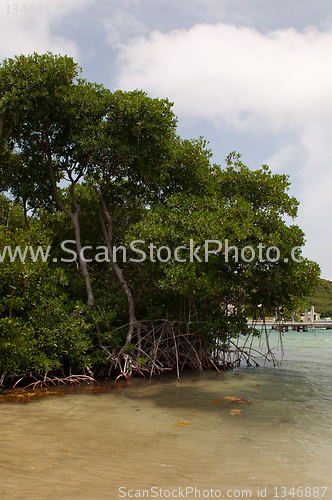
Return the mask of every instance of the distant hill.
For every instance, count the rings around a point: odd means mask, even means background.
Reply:
[[[313,304],[317,313],[321,313],[321,318],[328,317],[332,317],[332,281],[325,280],[320,278],[319,283],[314,294],[309,297],[305,298],[306,302],[306,306],[309,310]]]

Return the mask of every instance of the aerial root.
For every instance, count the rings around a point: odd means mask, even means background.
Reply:
[[[23,380],[34,381],[28,384],[25,388],[31,387],[35,389],[53,385],[58,386],[62,384],[79,385],[83,383],[98,383],[94,377],[110,377],[113,371],[117,375],[116,381],[123,377],[127,380],[133,375],[151,378],[169,371],[176,371],[178,381],[181,381],[180,377],[183,369],[192,369],[202,373],[206,370],[226,371],[240,366],[243,361],[248,366],[258,366],[261,361],[278,365],[278,361],[269,344],[267,332],[265,330],[265,352],[253,348],[253,336],[249,335],[236,339],[229,339],[224,343],[218,337],[207,340],[200,333],[198,327],[195,323],[185,323],[161,319],[153,322],[137,322],[131,337],[131,343],[124,346],[118,351],[112,346],[105,346],[98,343],[99,348],[107,352],[107,362],[93,373],[90,369],[84,369],[84,374],[72,374],[70,368],[68,377],[63,372],[63,377],[31,374],[25,374],[14,383],[14,388]],[[7,374],[3,373],[0,379],[0,386]]]
[[[246,346],[246,342],[240,346],[229,340],[226,346],[222,344],[219,339],[206,340],[197,332],[188,332],[188,326],[178,322],[166,320],[161,320],[157,322],[144,324],[144,335],[140,334],[143,328],[139,327],[139,335],[131,337],[138,341],[134,344],[126,346],[116,353],[109,353],[108,359],[112,361],[112,369],[120,372],[116,379],[123,377],[127,379],[134,374],[150,378],[154,375],[158,375],[168,371],[176,371],[179,382],[183,368],[194,369],[202,373],[210,369],[218,371],[231,369],[240,365],[242,360],[249,366],[259,366],[258,359],[262,358],[275,363],[275,358],[271,350],[266,354],[254,350],[251,345]],[[190,324],[191,329],[195,324]]]

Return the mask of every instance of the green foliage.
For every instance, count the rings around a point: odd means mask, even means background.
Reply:
[[[0,67],[0,133],[6,142],[7,161],[1,164],[1,176],[7,188],[11,190],[16,200],[23,198],[30,199],[31,206],[46,205],[49,200],[52,189],[46,168],[44,168],[46,151],[45,142],[45,131],[52,128],[54,144],[61,148],[61,140],[70,122],[72,111],[69,105],[72,98],[71,88],[72,82],[79,74],[79,69],[72,59],[65,56],[56,56],[49,53],[42,55],[35,54],[28,56],[17,56],[13,59],[5,59]]]
[[[304,246],[304,234],[296,225],[287,226],[282,217],[283,213],[294,214],[297,204],[286,192],[289,184],[285,176],[274,175],[265,167],[253,172],[238,163],[236,167],[230,166],[224,170],[215,169],[210,175],[216,180],[210,196],[176,194],[168,197],[165,202],[154,206],[154,210],[147,210],[140,222],[133,226],[127,236],[127,245],[132,239],[146,241],[140,248],[148,253],[148,245],[154,243],[154,263],[145,263],[140,267],[145,268],[150,284],[172,297],[177,294],[177,303],[173,305],[171,300],[155,301],[164,305],[158,308],[156,314],[175,318],[179,317],[179,307],[185,310],[185,302],[195,318],[199,318],[210,333],[233,336],[246,329],[246,316],[253,316],[274,314],[276,309],[285,316],[296,310],[299,299],[315,286],[319,272],[317,264],[308,261],[294,262],[291,257],[292,248]],[[156,256],[156,249],[162,246],[167,246],[172,249],[184,247],[178,255],[185,262],[177,262],[174,257],[166,262],[159,262]],[[263,254],[261,259],[258,251],[260,243],[264,249],[273,246],[280,250],[280,258],[274,262],[268,261]],[[230,247],[237,247],[239,255],[244,247],[253,247],[256,257],[252,260],[249,250],[244,255],[248,262],[239,257],[236,262],[235,250],[225,251],[225,239]],[[223,244],[223,250],[215,255],[211,253],[205,262],[204,242],[210,239],[209,250],[218,250],[217,240]],[[193,256],[191,263],[189,257],[191,240],[193,251],[200,249],[196,254],[200,260]],[[300,249],[296,255],[300,261]]]
[[[303,313],[304,308],[310,309],[312,305],[315,307],[316,312],[320,313],[322,318],[325,317],[332,317],[332,282],[324,279],[320,279],[317,286],[310,296],[305,294],[303,307],[302,311]]]

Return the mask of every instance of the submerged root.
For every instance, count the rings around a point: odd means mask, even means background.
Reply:
[[[59,386],[62,384],[79,385],[82,383],[94,383],[98,384],[96,380],[93,377],[85,375],[70,375],[66,377],[47,376],[46,373],[42,378],[31,374],[22,377],[14,384],[13,388],[15,388],[19,383],[25,379],[34,379],[35,381],[23,387],[25,389],[29,388],[36,389],[44,387],[48,387],[51,385]]]

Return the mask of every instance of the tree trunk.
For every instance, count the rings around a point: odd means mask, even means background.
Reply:
[[[25,229],[29,229],[29,220],[27,212],[27,202],[25,198],[23,196],[23,205],[24,217],[25,225]]]
[[[126,345],[130,344],[135,327],[137,323],[135,315],[135,306],[130,289],[123,275],[123,271],[119,266],[113,259],[112,236],[112,220],[105,202],[103,193],[100,194],[101,204],[99,211],[100,218],[103,231],[108,250],[109,256],[111,261],[111,265],[114,272],[119,280],[126,295],[128,304],[129,320],[129,329],[127,335],[126,341]],[[103,212],[107,222],[107,228],[103,216]]]
[[[80,209],[74,194],[74,188],[77,182],[77,180],[70,185],[70,192],[72,201],[75,208],[75,213],[71,212],[60,200],[52,163],[52,156],[49,144],[48,133],[45,131],[47,162],[51,181],[56,202],[61,210],[65,212],[68,217],[70,217],[75,233],[75,238],[76,246],[79,257],[79,262],[85,281],[87,296],[87,306],[94,304],[94,297],[91,283],[88,270],[87,263],[81,258],[81,248],[82,250],[79,220]]]
[[[87,264],[81,257],[81,249],[82,249],[80,233],[79,216],[79,211],[76,210],[75,213],[70,215],[71,221],[74,228],[75,234],[75,238],[76,246],[79,257],[80,268],[81,268],[85,281],[87,296],[87,305],[89,306],[94,303],[94,297],[88,269]]]

